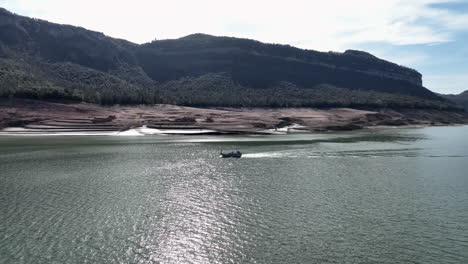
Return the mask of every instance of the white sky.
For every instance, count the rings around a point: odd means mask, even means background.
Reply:
[[[448,0],[313,0],[306,1],[298,0],[279,1],[249,0],[224,1],[220,0],[169,0],[165,1],[153,0],[78,0],[0,0],[0,6],[22,15],[36,17],[57,23],[77,25],[85,28],[102,32],[110,36],[126,39],[138,43],[148,42],[154,39],[178,38],[193,33],[202,33],[251,38],[265,42],[287,44],[303,48],[325,51],[343,51],[349,48],[359,48],[361,44],[375,42],[398,46],[412,44],[434,44],[453,41],[457,32],[468,28],[468,14],[448,10],[429,8],[429,4],[443,2]],[[401,64],[424,59],[424,55],[415,55],[403,58],[390,54],[384,55]],[[382,56],[377,49],[372,51]]]
[[[37,17],[59,23],[77,25],[90,29],[103,32],[114,37],[124,38],[137,43],[147,42],[155,39],[176,38],[193,33],[200,32],[216,35],[229,35],[252,38],[267,42],[290,44],[304,48],[323,50],[343,50],[351,44],[366,41],[382,41],[394,44],[415,44],[441,42],[450,40],[450,30],[440,31],[439,26],[453,28],[468,27],[468,14],[456,14],[428,8],[427,3],[444,2],[432,0],[352,0],[289,1],[239,0],[234,1],[210,0],[177,0],[165,1],[135,0],[131,1],[123,0],[83,0],[77,1],[55,0],[1,0],[2,5],[14,11],[18,10],[25,15]],[[433,25],[416,22],[419,19],[430,19]]]

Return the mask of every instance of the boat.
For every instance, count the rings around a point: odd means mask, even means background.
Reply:
[[[225,158],[241,158],[242,154],[240,151],[235,151],[235,152],[233,151],[229,153],[223,153],[221,150],[220,155],[220,157]]]

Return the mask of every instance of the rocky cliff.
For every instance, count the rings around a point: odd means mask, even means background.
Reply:
[[[197,34],[170,40],[160,40],[140,45],[75,26],[61,25],[17,15],[0,8],[0,97],[24,97],[36,99],[67,99],[106,104],[127,103],[174,103],[190,105],[241,106],[368,106],[396,106],[451,109],[455,106],[422,86],[422,75],[415,70],[383,60],[363,51],[349,50],[343,53],[306,50],[287,45],[267,44],[255,40]]]

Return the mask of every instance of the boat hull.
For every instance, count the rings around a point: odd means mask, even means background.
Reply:
[[[220,157],[225,158],[241,158],[242,156],[242,154],[240,153],[222,153],[221,152]]]

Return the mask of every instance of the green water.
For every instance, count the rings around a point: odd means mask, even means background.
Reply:
[[[76,137],[0,137],[0,263],[401,263],[468,263],[468,126],[314,134],[300,134],[280,136],[216,136]],[[246,153],[242,159],[221,159],[217,155],[221,149],[226,151],[238,149]]]

